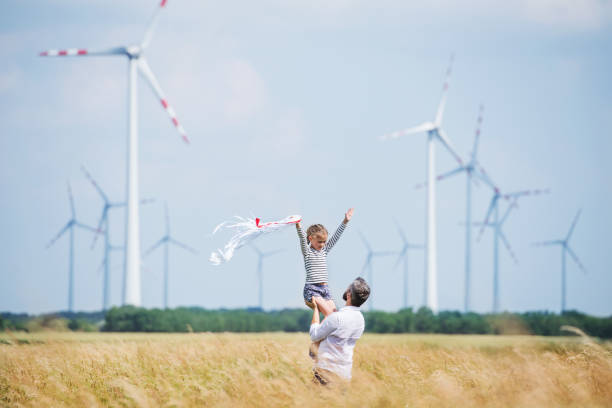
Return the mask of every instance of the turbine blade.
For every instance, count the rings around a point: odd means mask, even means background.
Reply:
[[[361,238],[368,251],[369,252],[371,253],[372,252],[371,248],[364,235],[361,231],[358,231]]]
[[[408,248],[406,245],[404,248],[399,254],[395,263],[393,267],[393,269],[397,269],[397,268],[400,264]]]
[[[425,122],[417,126],[398,131],[388,134],[381,136],[380,140],[384,141],[392,139],[396,139],[403,136],[423,132],[432,130],[436,127],[433,123],[429,122]]]
[[[481,227],[478,234],[477,241],[480,241],[481,237],[484,232],[485,226],[489,224],[489,219],[494,208],[498,200],[499,196],[496,194],[492,198],[485,217],[484,221],[481,225]]]
[[[144,58],[140,58],[138,64],[141,73],[147,81],[151,87],[154,92],[160,100],[162,105],[168,114],[172,122],[185,143],[189,143],[189,140],[184,129],[177,120],[175,111],[173,109],[168,103],[162,90],[159,84],[151,70],[148,64]]]
[[[570,238],[576,225],[579,218],[582,210],[580,208],[577,213],[572,223],[569,231],[566,238],[566,242],[569,241]]]
[[[495,184],[488,175],[488,174],[485,169],[476,162],[475,165],[475,171],[473,173],[474,176],[482,181],[495,191],[499,191]]]
[[[107,216],[108,207],[104,207],[102,214],[98,223],[97,229],[96,229],[98,233],[94,234],[94,236],[90,249],[94,248],[97,241],[97,239],[99,235],[102,231],[102,226]]]
[[[399,234],[404,244],[407,244],[407,238],[404,232],[396,218],[393,218],[395,224]]]
[[[169,214],[168,209],[167,202],[164,203],[165,209],[165,218],[166,230],[168,237],[170,234],[170,227]]]
[[[53,245],[73,224],[72,221],[69,221],[50,241],[46,246],[45,248],[47,249]]]
[[[46,57],[54,57],[77,56],[94,56],[117,55],[127,55],[126,49],[123,47],[117,47],[103,50],[90,50],[77,48],[63,49],[64,50],[53,49],[47,50],[40,53],[39,52],[39,56]]]
[[[587,271],[586,269],[575,253],[573,251],[567,244],[566,247],[565,247],[572,258],[576,263],[582,271],[582,272],[587,273]]]
[[[463,166],[462,166],[457,167],[457,168],[437,176],[437,180],[443,180],[447,178],[451,177],[462,172],[466,170],[467,169]]]
[[[511,198],[516,198],[526,196],[537,195],[546,194],[550,193],[550,189],[546,188],[547,189],[542,189],[524,190],[511,193],[503,194],[503,198],[507,200]]]
[[[152,38],[160,16],[161,12],[165,7],[167,0],[162,0],[153,15],[151,19],[145,32],[141,46],[143,50],[147,48]]]
[[[153,251],[156,249],[162,244],[168,240],[167,237],[163,237],[157,242],[144,252],[142,256],[143,258],[147,256]]]
[[[440,181],[458,174],[463,171],[467,171],[466,167],[462,165],[458,167],[445,173],[439,174],[436,178],[436,180]],[[414,187],[416,189],[420,189],[425,187],[428,185],[427,181],[416,184]]]
[[[438,127],[437,132],[439,139],[445,147],[449,152],[462,167],[463,165],[463,161],[459,155],[457,154],[444,130]]]
[[[96,234],[100,234],[102,232],[97,229],[87,225],[81,223],[77,221],[76,223],[75,221],[75,225],[83,229],[87,230]]]
[[[475,132],[474,142],[472,150],[471,157],[472,163],[476,162],[477,158],[477,153],[479,142],[483,117],[484,106],[481,104],[479,107],[479,112],[477,120],[477,124]]]
[[[366,258],[366,260],[362,268],[362,273],[366,271],[367,271],[368,268],[370,264],[371,260],[371,255],[369,254]]]
[[[174,244],[194,254],[198,254],[198,251],[172,238],[169,241]]]
[[[558,240],[549,240],[547,241],[540,241],[532,243],[532,246],[546,246],[557,245],[562,244],[562,242]]]
[[[451,54],[450,62],[445,75],[445,79],[443,87],[441,99],[438,107],[435,119],[435,125],[440,127],[442,120],[445,107],[448,89],[450,82],[450,78],[452,71],[452,66],[454,58],[454,55]]]
[[[517,199],[518,198],[515,198],[506,210],[506,211],[499,221],[499,224],[502,225],[506,220],[510,213],[512,209],[517,208],[518,208]]]
[[[514,260],[515,264],[518,264],[518,260],[507,239],[501,229],[499,229],[499,235],[502,241],[502,242],[508,251],[513,260]]]
[[[67,188],[69,199],[71,211],[72,219],[73,219],[76,217],[75,212],[75,208],[73,195],[70,183],[68,181],[67,186]]]
[[[81,169],[85,176],[90,182],[98,192],[106,203],[110,202],[109,201],[106,195],[98,184],[85,167],[84,165],[81,165]]]

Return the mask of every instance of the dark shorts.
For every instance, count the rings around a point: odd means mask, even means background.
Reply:
[[[312,301],[312,296],[318,296],[324,298],[322,299],[330,300],[332,299],[329,288],[329,285],[310,284],[306,283],[304,287],[303,292],[303,296],[305,301],[309,303]]]

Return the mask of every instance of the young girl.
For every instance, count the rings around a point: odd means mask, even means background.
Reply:
[[[327,260],[327,255],[336,243],[340,237],[353,215],[354,209],[350,208],[346,213],[343,221],[337,229],[329,241],[327,241],[328,233],[325,227],[320,224],[311,225],[307,230],[306,236],[304,233],[299,222],[296,225],[297,232],[300,240],[301,250],[304,258],[306,273],[306,280],[303,292],[304,300],[307,306],[314,309],[314,302],[316,302],[318,307],[325,317],[337,310],[330,293],[328,285]]]

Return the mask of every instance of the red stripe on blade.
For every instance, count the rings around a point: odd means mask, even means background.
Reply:
[[[178,126],[179,124],[177,119],[176,118],[172,118],[172,121],[175,126]]]
[[[167,1],[168,0],[162,0],[160,4],[160,7],[164,7],[166,5]]]
[[[48,52],[46,51],[42,52],[38,55],[43,56],[48,56]]]
[[[83,55],[87,54],[87,50],[81,49],[80,48],[77,52],[78,55]]]
[[[165,99],[161,99],[161,103],[164,108],[166,109],[168,108],[168,104]]]
[[[62,50],[58,52],[58,55],[64,56],[67,55],[67,51],[66,50]]]

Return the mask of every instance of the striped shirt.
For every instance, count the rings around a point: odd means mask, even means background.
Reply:
[[[304,232],[298,224],[297,229],[298,235],[300,242],[301,248],[304,258],[306,273],[306,284],[324,283],[328,282],[327,262],[326,260],[328,252],[330,251],[339,239],[346,227],[343,221],[333,235],[321,250],[317,250],[311,247],[308,242]]]

